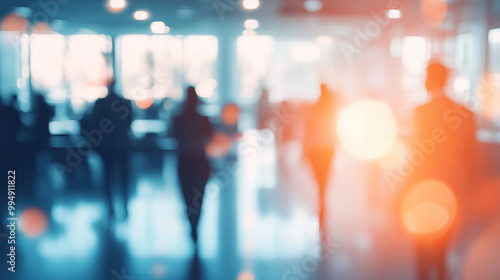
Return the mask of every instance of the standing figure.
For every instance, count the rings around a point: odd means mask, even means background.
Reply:
[[[197,108],[200,101],[194,88],[190,86],[187,91],[187,100],[180,114],[173,118],[174,136],[178,143],[178,176],[187,209],[187,214],[191,227],[191,236],[195,244],[197,243],[197,228],[201,212],[205,186],[208,180],[211,169],[209,162],[205,154],[205,148],[212,136],[213,132],[212,126],[208,118],[199,114]]]
[[[317,102],[311,106],[306,114],[305,119],[304,152],[305,158],[310,162],[319,190],[319,225],[322,238],[327,238],[326,228],[326,199],[328,177],[331,165],[335,152],[336,137],[335,120],[337,107],[335,97],[329,90],[326,85],[321,84],[321,94]]]
[[[114,81],[108,85],[108,95],[104,98],[100,99],[96,102],[88,122],[89,126],[89,131],[83,130],[84,136],[94,145],[96,150],[102,158],[104,167],[104,188],[110,217],[114,220],[115,214],[113,203],[113,183],[116,182],[123,195],[123,199],[122,203],[124,210],[125,220],[128,216],[129,182],[129,156],[132,146],[129,137],[129,132],[132,119],[130,101],[118,96],[114,89]]]
[[[418,165],[407,183],[409,191],[420,182],[431,180],[439,181],[448,187],[455,196],[457,208],[454,220],[449,221],[447,227],[435,233],[421,234],[415,234],[416,247],[418,264],[418,280],[432,279],[430,273],[437,272],[439,279],[449,279],[446,274],[446,254],[450,239],[457,231],[457,226],[461,221],[461,213],[463,213],[464,200],[470,192],[475,180],[475,167],[477,141],[475,135],[476,131],[474,114],[465,107],[454,102],[445,95],[445,88],[448,80],[449,70],[439,62],[431,61],[427,68],[426,88],[431,97],[431,101],[417,108],[415,113],[414,132],[414,150],[420,149],[427,153],[422,163]],[[430,196],[439,195],[437,191]]]

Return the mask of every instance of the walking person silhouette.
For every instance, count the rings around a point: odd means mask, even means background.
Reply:
[[[187,209],[187,214],[191,229],[191,236],[195,244],[197,244],[198,238],[197,228],[201,212],[204,192],[211,170],[209,162],[205,154],[205,148],[212,136],[213,132],[212,125],[207,117],[200,115],[197,110],[200,101],[194,87],[189,87],[187,91],[187,99],[181,112],[173,118],[174,136],[178,143],[178,176]]]
[[[336,135],[335,131],[336,100],[334,94],[328,89],[326,85],[321,84],[321,94],[317,102],[310,107],[306,115],[304,143],[304,151],[305,157],[310,163],[317,183],[319,192],[319,226],[323,242],[327,236],[326,217],[326,206],[327,198],[326,198],[328,178],[331,165],[335,152]]]

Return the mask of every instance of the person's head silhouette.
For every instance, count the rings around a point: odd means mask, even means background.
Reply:
[[[184,108],[184,111],[195,111],[199,103],[201,102],[198,96],[194,87],[190,86],[187,91],[187,97]]]
[[[426,70],[427,74],[425,85],[428,92],[432,95],[441,95],[442,91],[445,87],[447,83],[449,74],[449,70],[446,66],[441,63],[437,61],[431,60],[428,65]]]

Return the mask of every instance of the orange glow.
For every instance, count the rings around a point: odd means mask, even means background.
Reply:
[[[337,124],[337,131],[341,144],[348,152],[357,157],[364,160],[370,160],[382,157],[391,149],[396,138],[396,121],[389,107],[378,101],[366,99],[355,102],[350,105],[340,112]]]
[[[421,0],[421,10],[424,21],[429,25],[435,27],[442,23],[446,16],[447,12],[447,4],[446,0]]]
[[[42,234],[46,230],[47,226],[47,219],[45,214],[40,210],[36,208],[28,208],[22,212],[19,220],[20,226],[21,231],[26,235],[30,237],[36,237]]]
[[[446,226],[449,221],[449,215],[447,211],[440,205],[436,203],[432,202],[423,202],[411,208],[405,213],[404,218],[404,223],[407,228],[411,231],[415,233],[419,233],[423,234],[435,232],[441,229]]]
[[[255,279],[252,273],[247,271],[244,271],[240,273],[237,279],[238,280],[253,280]]]
[[[205,150],[208,155],[214,158],[221,158],[225,156],[230,151],[232,143],[230,137],[223,133],[216,133],[213,137],[211,141],[207,146]]]
[[[15,14],[9,14],[3,18],[1,25],[1,30],[4,31],[10,31],[22,33],[26,33],[28,25],[28,24],[27,20],[23,17],[19,15]]]
[[[403,223],[408,230],[417,234],[427,234],[436,233],[450,226],[454,221],[457,210],[457,204],[455,196],[448,186],[438,181],[431,180],[429,181],[424,181],[412,187],[409,192],[405,195],[402,206],[402,214]]]
[[[222,110],[222,122],[227,126],[233,126],[237,124],[240,112],[240,111],[237,105],[230,103],[232,104],[227,104]]]
[[[146,109],[150,107],[153,103],[154,102],[153,98],[149,98],[145,99],[137,100],[135,102],[138,107],[142,109]]]
[[[475,192],[472,198],[472,202],[471,209],[473,213],[478,220],[489,220],[493,219],[500,214],[500,178],[496,178],[487,181],[479,186],[479,187]]]

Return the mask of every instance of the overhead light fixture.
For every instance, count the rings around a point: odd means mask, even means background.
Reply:
[[[387,17],[391,19],[396,19],[401,18],[401,10],[397,9],[391,9],[387,11]]]
[[[246,19],[244,23],[244,27],[247,29],[253,30],[258,28],[259,26],[259,22],[257,20],[253,19]]]
[[[124,0],[109,0],[107,5],[109,10],[112,12],[119,12],[123,10],[127,5],[127,2]]]
[[[304,8],[309,12],[317,12],[321,10],[323,6],[323,5],[322,1],[318,0],[306,0],[304,3]]]
[[[260,1],[258,0],[243,0],[242,4],[245,9],[248,10],[253,10],[257,9],[260,5]]]
[[[146,20],[151,16],[147,10],[138,10],[136,11],[135,11],[133,16],[135,20],[141,21]]]
[[[160,21],[154,21],[156,22],[152,22],[150,26],[151,32],[155,34],[161,34],[168,33],[170,30],[171,29],[167,26],[166,26],[164,22]]]

